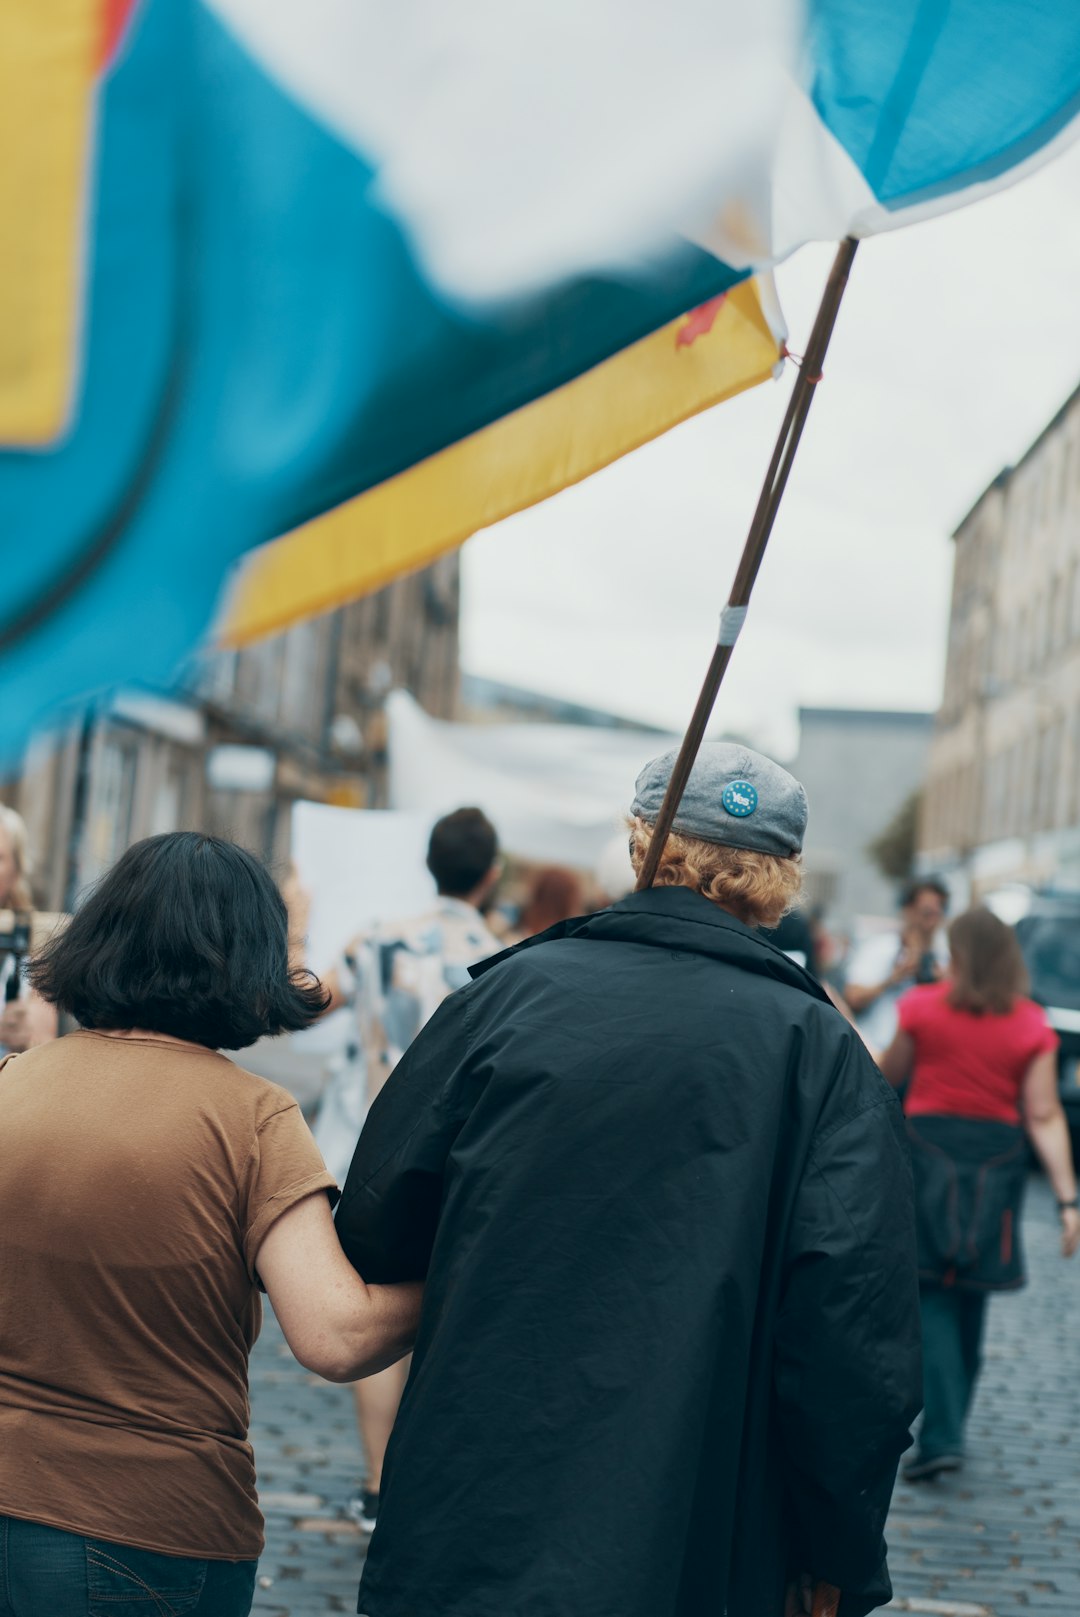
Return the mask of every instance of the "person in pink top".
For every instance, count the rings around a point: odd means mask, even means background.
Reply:
[[[972,908],[949,927],[950,972],[943,981],[912,988],[898,1003],[899,1028],[879,1065],[894,1086],[910,1080],[904,1099],[915,1182],[923,1343],[925,1411],[918,1452],[904,1468],[908,1480],[924,1479],[962,1466],[965,1423],[980,1367],[986,1298],[991,1291],[1016,1289],[1026,1283],[1019,1222],[1027,1170],[1026,1135],[1048,1174],[1061,1214],[1063,1255],[1070,1258],[1080,1244],[1080,1215],[1068,1127],[1058,1095],[1056,1053],[1058,1041],[1041,1008],[1026,996],[1027,975],[1014,932],[986,908]]]

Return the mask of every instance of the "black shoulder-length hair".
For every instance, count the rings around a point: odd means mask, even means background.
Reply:
[[[177,832],[151,837],[132,846],[94,888],[68,926],[51,941],[30,967],[31,982],[41,995],[89,1029],[144,1029],[219,1049],[242,1049],[265,1035],[306,1028],[328,1006],[329,997],[311,972],[289,970],[287,909],[270,874],[254,856],[227,840],[199,833]]]

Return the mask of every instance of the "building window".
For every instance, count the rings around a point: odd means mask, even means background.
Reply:
[[[1063,501],[1067,508],[1073,503],[1074,491],[1080,491],[1080,412],[1074,410],[1071,423],[1071,431],[1065,438],[1064,447],[1063,492]]]
[[[1069,633],[1071,641],[1080,640],[1080,567],[1075,560],[1071,564],[1070,573],[1069,596]]]
[[[1060,491],[1062,507],[1067,511],[1070,503],[1071,486],[1073,477],[1073,460],[1074,448],[1073,441],[1066,430],[1062,444],[1061,474]]]
[[[1038,506],[1038,520],[1040,528],[1044,531],[1050,520],[1052,508],[1052,491],[1054,480],[1054,466],[1052,460],[1044,454],[1038,467],[1039,476],[1036,486]]]
[[[112,866],[128,845],[131,834],[137,754],[134,741],[108,736],[96,753],[91,784],[83,855],[79,875],[81,884],[94,881]]]
[[[1048,829],[1051,823],[1052,813],[1051,805],[1053,795],[1051,769],[1050,747],[1052,732],[1050,728],[1043,728],[1035,739],[1035,770],[1032,817],[1032,829],[1036,832]]]
[[[1006,620],[999,620],[996,626],[995,643],[995,652],[996,660],[995,671],[998,679],[1004,688],[1011,682],[1012,670],[1013,624]]]
[[[1046,597],[1040,595],[1036,599],[1032,609],[1031,624],[1031,638],[1030,667],[1033,671],[1038,669],[1045,663],[1048,646],[1048,614]]]
[[[238,654],[235,650],[212,654],[205,659],[199,684],[199,691],[208,702],[227,705],[234,693],[236,681]]]
[[[940,788],[940,802],[939,806],[942,844],[947,846],[952,844],[954,840],[953,834],[955,822],[955,771],[951,772],[943,777]]]
[[[990,767],[990,786],[988,840],[998,839],[1005,835],[1007,807],[1006,800],[1007,769],[1005,756],[1001,753],[997,753],[992,760]]]
[[[239,656],[236,681],[237,691],[247,712],[269,727],[277,722],[280,702],[284,636],[276,635],[245,648]]]
[[[1021,749],[1020,787],[1021,785],[1020,830],[1022,834],[1029,835],[1035,827],[1036,797],[1036,782],[1038,759],[1038,736],[1029,734]]]
[[[1019,742],[1013,744],[1008,753],[1008,834],[1016,836],[1023,832],[1023,745]]]
[[[1051,599],[1052,625],[1052,651],[1056,654],[1060,654],[1067,644],[1069,633],[1069,595],[1065,575],[1059,575],[1055,580]]]
[[[1069,788],[1067,800],[1067,822],[1073,826],[1080,824],[1080,707],[1073,712],[1071,728],[1071,756],[1069,774]]]
[[[1066,722],[1063,715],[1058,714],[1050,726],[1047,762],[1048,790],[1048,827],[1055,828],[1064,823],[1063,808],[1065,795],[1062,789],[1062,775],[1066,738]]]
[[[281,680],[280,715],[282,723],[293,730],[307,733],[313,729],[312,721],[323,694],[318,688],[317,676],[319,656],[319,626],[318,621],[311,620],[294,625],[284,637],[284,650]]]
[[[1013,658],[1013,677],[1017,680],[1022,679],[1027,670],[1028,640],[1028,615],[1026,609],[1022,608],[1018,614],[1015,625],[1015,634]]]
[[[184,828],[187,802],[188,769],[183,759],[174,754],[163,760],[163,766],[153,798],[147,835],[156,835]]]

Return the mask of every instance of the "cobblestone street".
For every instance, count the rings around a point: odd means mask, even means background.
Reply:
[[[1046,1187],[1040,1182],[1032,1185],[1025,1223],[1031,1283],[1020,1295],[995,1298],[990,1311],[986,1364],[969,1430],[969,1464],[960,1476],[914,1487],[898,1486],[889,1533],[896,1600],[890,1609],[948,1617],[1010,1617],[1028,1611],[1071,1617],[1080,1610],[1080,1260],[1067,1267],[1057,1257],[1057,1219]],[[273,1320],[269,1318],[252,1364],[253,1436],[268,1534],[254,1609],[262,1617],[299,1617],[354,1610],[364,1540],[339,1514],[340,1504],[358,1480],[358,1452],[350,1393],[309,1376],[290,1359]]]

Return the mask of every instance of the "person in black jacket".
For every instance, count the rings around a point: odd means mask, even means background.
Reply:
[[[918,1297],[910,1171],[898,1105],[858,1038],[810,976],[754,930],[775,923],[798,893],[806,794],[785,770],[739,745],[703,746],[652,889],[556,927],[473,969],[474,981],[444,1002],[372,1106],[345,1185],[337,1226],[347,1255],[369,1282],[427,1278],[411,1375],[388,1452],[380,1514],[361,1583],[359,1611],[375,1617],[770,1617],[804,1610],[815,1578],[842,1589],[841,1617],[859,1617],[891,1598],[883,1530],[897,1465],[920,1402]],[[639,869],[674,761],[672,753],[642,771],[633,810],[632,858]]]

